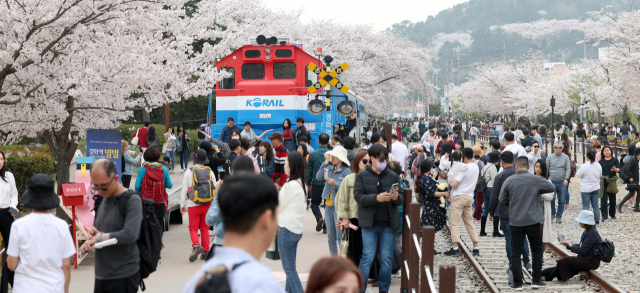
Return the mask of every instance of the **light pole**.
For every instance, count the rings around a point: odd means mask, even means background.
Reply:
[[[551,124],[550,128],[554,129],[553,128],[555,124],[554,117],[554,113],[555,99],[553,95],[550,101],[551,111]],[[552,132],[553,134],[553,131]]]
[[[584,91],[585,90],[581,89],[580,102],[581,111],[580,116],[580,122],[584,123],[584,106],[585,104],[583,98]]]

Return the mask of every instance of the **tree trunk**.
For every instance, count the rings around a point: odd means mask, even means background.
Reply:
[[[150,123],[150,113],[148,112],[143,108],[142,113],[143,111],[143,123],[149,121]]]
[[[62,128],[58,130],[53,129],[45,131],[44,134],[47,144],[55,158],[56,168],[56,178],[58,186],[58,195],[62,184],[69,183],[69,166],[71,161],[78,146],[76,139],[77,139],[77,132],[71,132],[71,127],[73,119],[73,111],[71,111],[63,123]],[[70,109],[74,107],[75,100],[72,97],[68,97],[66,104],[66,109]],[[72,137],[70,141],[70,133]]]

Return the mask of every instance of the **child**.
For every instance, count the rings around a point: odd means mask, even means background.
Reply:
[[[449,185],[447,179],[447,170],[443,170],[438,173],[438,178],[437,183],[438,181],[437,187],[438,191],[443,192],[448,191],[450,190]],[[440,205],[441,208],[445,208],[445,199],[444,197],[440,197],[441,204]]]
[[[166,168],[169,169],[170,166],[169,166],[171,162],[171,159],[167,156],[166,155],[163,159],[163,160],[164,161],[159,163],[163,163]]]
[[[70,277],[70,257],[74,255],[76,251],[67,223],[47,211],[57,207],[60,200],[54,191],[54,180],[47,174],[36,174],[29,181],[28,189],[22,194],[21,203],[25,206],[33,209],[32,213],[19,219],[12,224],[9,240],[7,263],[8,268],[15,272],[13,292],[32,292],[36,289],[41,292],[68,292]]]
[[[458,173],[462,171],[466,171],[469,167],[467,165],[460,161],[461,157],[461,153],[458,151],[456,151],[451,154],[450,158],[451,166],[449,169],[447,180],[449,185],[454,181]]]

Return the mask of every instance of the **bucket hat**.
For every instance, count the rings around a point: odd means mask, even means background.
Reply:
[[[350,163],[347,157],[347,151],[344,147],[340,146],[335,146],[332,151],[328,151],[323,155],[328,159],[330,155],[336,157],[342,161],[345,165],[350,166]]]
[[[30,178],[27,190],[21,195],[21,203],[25,206],[37,210],[47,210],[52,209],[58,206],[60,202],[60,199],[54,190],[54,181],[48,174],[36,174]]]
[[[489,159],[488,162],[491,163],[495,163],[500,162],[500,153],[496,151],[497,152],[491,152],[487,155]]]
[[[576,220],[578,222],[587,225],[596,225],[594,218],[594,215],[592,211],[584,210],[583,209]]]
[[[203,149],[198,149],[197,151],[191,154],[191,159],[197,163],[205,165],[209,163],[209,162],[206,151]]]
[[[431,147],[430,143],[425,141],[425,142],[422,143],[422,144],[424,147],[426,151],[430,151],[430,147]]]

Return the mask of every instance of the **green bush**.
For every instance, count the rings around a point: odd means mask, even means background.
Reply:
[[[20,195],[27,189],[29,180],[32,176],[39,173],[43,173],[51,175],[55,173],[55,160],[47,147],[13,146],[5,146],[0,148],[5,153],[7,170],[13,174],[15,178],[18,191]]]

